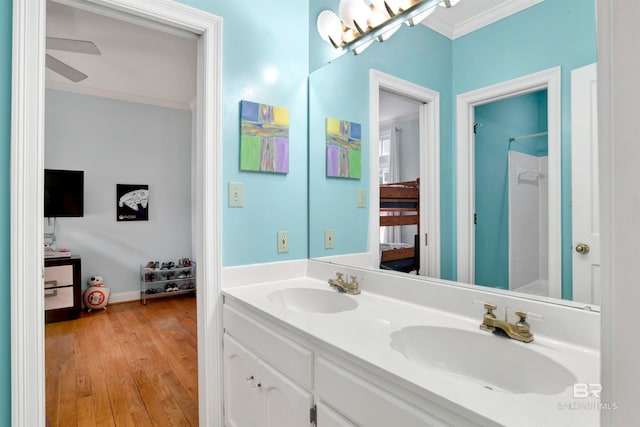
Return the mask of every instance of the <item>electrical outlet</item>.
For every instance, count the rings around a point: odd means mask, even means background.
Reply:
[[[356,206],[359,208],[366,208],[367,204],[366,195],[366,190],[361,188],[359,188],[358,190],[357,188],[356,202]]]
[[[334,230],[332,229],[325,229],[325,249],[333,249],[334,247]]]
[[[229,202],[228,200],[229,207],[243,207],[243,184],[238,182],[229,182],[228,190],[229,192]]]
[[[289,250],[289,245],[288,232],[286,231],[279,231],[277,234],[277,252],[280,253],[287,253]]]

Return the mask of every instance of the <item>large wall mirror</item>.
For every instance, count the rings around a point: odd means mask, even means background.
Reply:
[[[599,309],[597,201],[597,159],[590,157],[597,133],[595,94],[595,1],[589,0],[474,1],[473,17],[455,23],[445,16],[447,9],[437,10],[421,26],[403,27],[384,43],[374,43],[360,55],[338,54],[314,32],[310,33],[309,122],[309,257],[345,265],[375,268],[519,293],[523,296]],[[345,177],[327,176],[328,118],[359,125],[361,142],[359,176]],[[322,9],[338,10],[338,1],[320,0],[310,3],[310,29]],[[522,8],[514,13],[515,2]]]

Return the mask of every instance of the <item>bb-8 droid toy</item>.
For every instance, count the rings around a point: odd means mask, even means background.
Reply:
[[[108,287],[104,285],[104,279],[100,276],[91,276],[87,281],[88,286],[83,295],[84,304],[88,311],[95,309],[105,309],[109,299],[110,291]]]

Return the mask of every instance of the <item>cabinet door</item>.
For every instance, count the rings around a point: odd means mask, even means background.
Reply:
[[[261,395],[256,373],[257,367],[257,357],[232,338],[225,333],[223,354],[224,360],[224,409],[225,427],[256,427],[260,425],[259,420],[260,415],[258,411]]]
[[[317,403],[317,425],[323,427],[356,427],[358,426],[322,402]]]
[[[261,391],[263,398],[263,418],[265,427],[298,427],[310,425],[310,411],[313,405],[313,395],[290,380],[281,373],[260,359],[258,362],[258,377],[261,382]]]

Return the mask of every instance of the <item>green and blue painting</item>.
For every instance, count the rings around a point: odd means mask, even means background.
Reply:
[[[327,167],[327,176],[357,179],[361,178],[361,125],[357,123],[331,118],[326,118],[326,125]]]
[[[242,100],[241,108],[240,169],[246,171],[253,171],[279,173],[285,174],[289,172],[289,116],[288,109]]]

